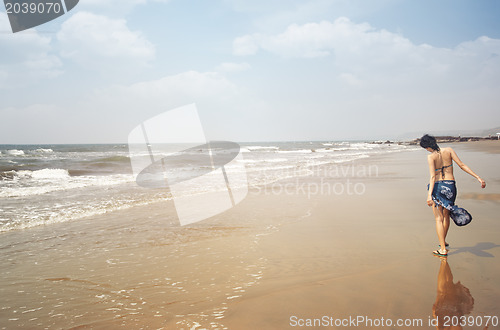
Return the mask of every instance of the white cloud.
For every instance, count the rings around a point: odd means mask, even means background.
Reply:
[[[442,125],[440,121],[426,122],[426,118],[434,118],[436,114],[455,113],[463,114],[449,119],[449,124],[458,127],[488,127],[491,118],[499,119],[498,114],[494,115],[500,89],[500,40],[484,37],[462,43],[453,48],[441,48],[423,44],[416,44],[401,34],[381,29],[376,29],[367,23],[357,24],[346,18],[340,18],[332,22],[325,21],[302,24],[292,24],[278,33],[252,33],[233,39],[233,54],[243,56],[255,55],[265,52],[288,60],[279,62],[289,65],[292,73],[287,80],[282,80],[283,88],[279,83],[272,86],[286,95],[293,95],[288,103],[285,98],[274,109],[284,108],[287,113],[298,113],[312,104],[317,105],[315,111],[327,122],[343,123],[334,128],[348,136],[345,127],[360,125],[359,118],[363,117],[364,132],[358,134],[381,134],[385,131],[399,129],[403,131],[425,126]],[[472,110],[480,115],[464,119]],[[368,127],[370,122],[378,122],[378,126]],[[387,120],[379,121],[380,116],[386,116]],[[296,71],[301,70],[308,75],[301,74]],[[306,120],[296,122],[305,125]],[[267,59],[259,58],[258,63]],[[322,128],[327,132],[331,127]],[[274,72],[267,71],[271,77]]]
[[[236,38],[233,42],[233,54],[239,56],[253,55],[256,54],[260,47],[259,43],[261,38],[257,33],[252,35],[247,35],[240,37]]]
[[[58,57],[51,53],[51,41],[50,37],[41,35],[33,29],[29,29],[15,34],[11,33],[0,33],[0,89],[7,88],[16,88],[33,84],[42,79],[52,78],[62,73],[61,68],[62,64]],[[10,26],[7,15],[0,12],[0,31],[10,31]]]
[[[362,83],[360,79],[353,74],[351,73],[342,73],[338,76],[341,80],[349,85],[354,86],[358,86],[362,85]]]
[[[2,118],[0,122],[0,140],[4,141],[3,143],[21,144],[24,143],[44,143],[44,141],[56,141],[55,137],[67,129],[67,125],[62,123],[70,122],[65,116],[65,112],[55,105],[49,104],[32,104],[32,105],[20,107],[7,107],[0,110],[0,114]],[[69,114],[66,110],[66,116]]]
[[[465,42],[452,49],[433,47],[425,44],[417,45],[401,35],[384,30],[375,29],[367,23],[356,24],[347,18],[338,18],[333,22],[325,21],[300,25],[294,24],[287,27],[284,32],[275,35],[251,34],[236,38],[233,43],[233,54],[238,55],[252,55],[261,50],[286,58],[306,58],[331,57],[340,74],[347,71],[351,77],[340,77],[351,85],[354,81],[352,77],[356,77],[356,81],[371,80],[379,85],[381,81],[391,80],[405,83],[424,82],[442,83],[443,78],[453,85],[462,83],[469,84],[474,81],[485,79],[498,84],[496,76],[500,71],[500,40],[482,37],[474,41]]]
[[[325,21],[318,23],[309,23],[301,25],[295,24],[289,25],[284,32],[276,35],[254,34],[244,36],[236,38],[233,44],[233,51],[235,55],[251,55],[256,53],[260,48],[283,57],[303,57],[310,58],[327,56],[338,50],[348,51],[352,53],[362,54],[366,49],[370,49],[374,47],[386,47],[393,48],[397,51],[408,49],[412,46],[411,42],[399,35],[383,30],[376,30],[366,23],[358,24],[353,23],[348,18],[342,17],[337,19],[333,22]]]
[[[216,67],[216,71],[221,72],[229,73],[233,73],[245,71],[250,69],[251,68],[250,64],[249,64],[245,62],[239,63],[229,62],[225,62],[223,63],[222,63]]]
[[[0,86],[2,86],[7,83],[6,82],[8,77],[8,73],[6,71],[2,70],[0,70]]]
[[[129,131],[145,120],[161,113],[187,104],[196,103],[208,139],[229,140],[245,140],[246,136],[242,135],[242,127],[248,127],[253,124],[257,128],[262,126],[259,113],[270,109],[252,98],[221,74],[214,72],[187,71],[176,75],[168,76],[155,80],[139,82],[134,84],[115,86],[97,90],[83,96],[69,105],[64,104],[40,105],[0,109],[0,113],[3,123],[10,123],[0,130],[0,140],[6,143],[83,143],[126,142]],[[17,128],[22,122],[28,122],[23,131]]]
[[[155,57],[155,48],[139,31],[132,31],[128,28],[125,19],[113,19],[87,12],[79,12],[63,23],[60,31],[57,36],[61,49],[61,56],[71,59],[80,64],[88,68],[100,69],[104,67],[120,66],[129,61],[136,61],[132,64],[141,66],[147,63]]]
[[[79,3],[80,10],[96,11],[102,14],[114,17],[121,17],[127,14],[133,10],[133,8],[139,5],[144,5],[150,2],[157,2],[166,3],[171,0],[81,0]]]
[[[147,2],[147,0],[84,0],[86,1],[82,1],[81,5],[84,6],[91,6],[98,7],[96,6],[105,7],[113,7],[118,5],[122,5],[126,6],[133,5],[143,4]]]
[[[211,99],[226,98],[237,93],[237,88],[228,80],[221,75],[215,72],[206,72],[188,71],[175,75],[167,76],[160,79],[136,83],[128,86],[117,86],[113,87],[108,90],[98,92],[103,98],[125,99],[127,104],[135,102],[142,105],[147,101],[148,107],[176,107],[176,104],[189,103],[196,99]]]
[[[263,123],[263,120],[271,110],[269,105],[258,98],[245,88],[237,85],[223,74],[216,72],[188,71],[154,80],[145,81],[129,85],[117,86],[106,89],[99,90],[89,97],[88,104],[81,107],[85,109],[93,109],[97,117],[102,118],[107,122],[116,121],[113,125],[115,131],[120,130],[121,137],[126,137],[129,131],[141,122],[158,114],[187,104],[196,103],[207,139],[214,140],[248,141],[255,137],[259,130],[266,126],[277,126],[274,122]],[[104,128],[100,131],[104,134],[110,129]],[[103,138],[97,140],[107,140]]]
[[[223,0],[223,2],[238,12],[247,12],[251,13],[258,12],[277,11],[281,10],[284,6],[287,7],[297,1],[288,0],[285,4],[282,0],[255,0],[251,1],[245,0]]]

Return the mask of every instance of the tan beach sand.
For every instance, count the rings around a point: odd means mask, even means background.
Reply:
[[[430,253],[438,246],[432,213],[426,202],[427,169],[425,150],[417,150],[374,157],[342,165],[319,168],[315,175],[279,182],[264,188],[253,187],[247,198],[234,208],[211,219],[184,227],[177,226],[172,202],[133,208],[82,220],[2,234],[0,261],[2,265],[0,281],[0,328],[83,328],[106,329],[117,327],[155,329],[275,329],[294,328],[292,320],[321,318],[325,316],[335,319],[366,317],[376,320],[418,319],[426,329],[437,294],[437,282],[441,261]],[[455,282],[459,281],[470,290],[474,303],[471,316],[499,316],[500,228],[498,199],[470,197],[483,194],[494,196],[500,194],[499,154],[473,150],[468,144],[455,144],[456,149],[463,161],[485,178],[488,184],[487,190],[480,190],[478,182],[455,167],[459,193],[457,204],[468,209],[475,219],[465,229],[452,225],[448,239],[451,245],[448,261]]]
[[[261,247],[275,266],[267,271],[260,285],[254,287],[240,300],[230,305],[226,326],[237,329],[265,329],[286,328],[316,319],[328,322],[315,325],[331,325],[332,320],[363,317],[373,320],[390,319],[394,321],[401,319],[421,320],[423,328],[429,328],[429,320],[436,297],[437,277],[440,261],[429,253],[437,246],[431,210],[425,205],[427,176],[425,150],[365,160],[365,164],[375,162],[380,168],[379,178],[366,178],[366,194],[359,196],[322,196],[309,220],[295,223],[263,241]],[[460,193],[457,203],[467,208],[474,216],[474,222],[466,228],[459,228],[453,225],[448,236],[452,246],[448,262],[455,278],[469,288],[476,302],[472,315],[499,315],[500,308],[498,304],[500,265],[497,259],[500,254],[498,201],[466,201],[460,197],[481,191],[476,181],[457,172]],[[475,169],[472,163],[482,163],[481,154],[466,152],[459,146],[456,148],[463,160]],[[479,172],[489,183],[498,181],[498,171]],[[498,185],[490,184],[487,191],[499,192]],[[370,328],[372,323],[362,323],[365,327]]]
[[[465,143],[460,143],[461,147],[467,150],[480,152],[484,152],[497,154],[500,153],[500,140],[486,140],[484,141],[476,141]],[[457,144],[452,144],[455,145]]]

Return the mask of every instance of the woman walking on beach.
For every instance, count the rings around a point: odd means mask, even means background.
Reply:
[[[436,139],[432,136],[425,134],[420,141],[420,146],[431,153],[428,157],[428,162],[430,174],[430,179],[428,191],[427,205],[432,207],[436,222],[436,230],[440,245],[440,249],[433,251],[434,255],[446,257],[448,253],[446,239],[450,223],[450,212],[460,218],[458,221],[464,221],[464,224],[470,222],[471,217],[465,210],[457,208],[454,204],[456,197],[457,190],[453,173],[453,161],[464,171],[477,179],[480,183],[482,188],[485,188],[486,182],[475,173],[466,165],[461,161],[456,153],[451,147],[441,148],[437,145]]]

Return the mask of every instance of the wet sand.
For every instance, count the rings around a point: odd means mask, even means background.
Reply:
[[[437,243],[432,212],[426,204],[427,167],[425,150],[383,155],[329,168],[319,168],[315,175],[280,182],[264,187],[252,187],[247,198],[233,209],[210,219],[184,227],[178,226],[172,201],[139,207],[76,221],[2,234],[0,246],[0,328],[83,328],[104,329],[120,327],[154,329],[274,329],[297,328],[296,323],[325,316],[337,319],[364,317],[373,319],[420,319],[426,329],[436,301],[441,260],[431,254]],[[457,204],[467,209],[475,217],[471,224],[463,228],[452,225],[448,238],[451,244],[448,264],[455,282],[460,281],[469,291],[475,302],[469,316],[500,316],[500,261],[500,243],[499,200],[491,197],[500,194],[499,154],[479,148],[473,149],[472,144],[453,144],[463,161],[488,181],[487,190],[481,190],[476,180],[455,168],[459,192]],[[488,150],[498,150],[491,144]]]
[[[333,198],[323,197],[308,220],[290,225],[272,237],[268,237],[260,246],[276,266],[266,272],[262,282],[229,308],[226,323],[230,328],[257,328],[262,329],[285,328],[297,328],[300,322],[312,322],[316,319],[329,321],[313,328],[332,325],[333,320],[344,320],[361,317],[373,320],[390,319],[395,322],[399,319],[422,320],[422,328],[431,328],[428,323],[433,314],[433,305],[436,300],[437,280],[441,260],[430,253],[438,244],[431,210],[425,205],[427,176],[425,151],[380,157],[376,161],[380,169],[380,177],[366,180],[366,193],[360,197],[337,196]],[[461,195],[481,194],[480,187],[473,178],[464,177],[458,172],[459,190],[457,204],[468,209],[475,216],[472,224],[460,229],[453,224],[447,239],[451,244],[448,262],[455,282],[459,281],[469,289],[475,302],[471,316],[500,315],[500,287],[497,283],[500,273],[499,204],[497,200],[465,199]],[[490,185],[486,191],[499,193],[498,184],[490,184],[498,180],[497,172],[480,172]],[[454,146],[464,162],[471,164],[482,161],[469,159],[474,155]],[[360,327],[373,328],[372,323],[360,322]],[[278,248],[287,244],[287,250]]]

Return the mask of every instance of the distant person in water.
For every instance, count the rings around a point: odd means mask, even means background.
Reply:
[[[436,139],[432,136],[425,134],[420,141],[420,146],[431,153],[428,157],[428,162],[430,174],[430,178],[428,190],[427,205],[432,207],[436,222],[436,230],[440,245],[440,249],[433,251],[434,255],[446,257],[448,252],[446,238],[450,223],[450,212],[452,212],[452,217],[458,217],[454,221],[459,225],[457,221],[463,221],[465,224],[471,221],[471,216],[465,210],[457,208],[454,203],[456,198],[457,193],[455,179],[453,173],[453,161],[464,171],[477,179],[480,183],[482,188],[486,187],[485,181],[475,173],[466,165],[461,161],[456,153],[451,147],[441,148],[437,145]]]

